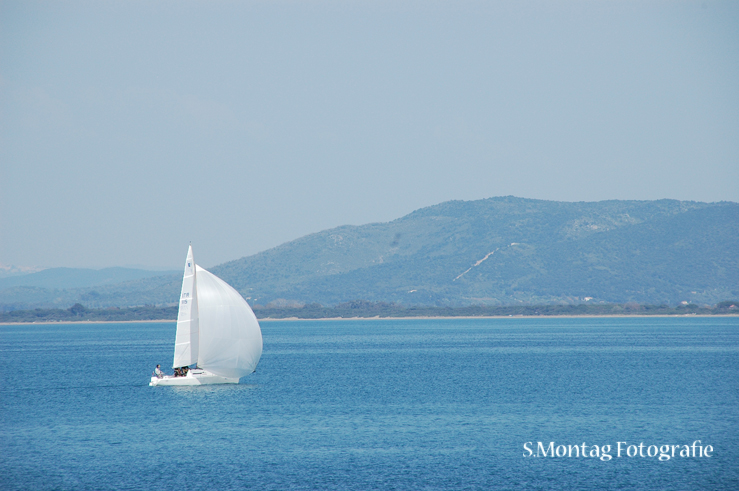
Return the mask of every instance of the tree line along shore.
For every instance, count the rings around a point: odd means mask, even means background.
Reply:
[[[722,301],[712,306],[701,306],[694,304],[669,305],[615,304],[536,305],[447,307],[429,306],[405,306],[393,303],[358,300],[328,307],[317,304],[308,304],[301,307],[273,308],[255,307],[254,311],[258,319],[312,319],[335,318],[376,318],[453,317],[553,316],[589,316],[658,315],[664,316],[695,315],[739,315],[739,300]],[[96,321],[100,322],[133,321],[174,321],[177,317],[177,306],[153,306],[149,305],[137,307],[89,309],[78,303],[67,309],[38,309],[0,312],[0,323],[65,322]]]

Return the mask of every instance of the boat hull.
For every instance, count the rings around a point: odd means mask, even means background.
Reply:
[[[203,370],[194,369],[189,371],[187,375],[183,377],[165,376],[161,378],[154,376],[151,377],[150,386],[191,386],[202,385],[225,384],[239,384],[239,378],[231,378],[219,376]]]

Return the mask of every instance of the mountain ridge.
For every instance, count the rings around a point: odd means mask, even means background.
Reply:
[[[107,284],[115,284],[127,281],[171,274],[175,274],[175,271],[155,271],[132,268],[118,267],[110,267],[101,269],[57,267],[58,268],[49,268],[25,274],[0,278],[0,289],[4,289],[17,286],[36,287],[55,289],[92,287]]]
[[[418,210],[391,222],[339,227],[313,234],[256,255],[222,264],[212,270],[259,304],[261,298],[281,298],[296,302],[307,302],[313,291],[322,291],[324,302],[331,304],[358,298],[376,301],[394,301],[405,304],[462,305],[471,303],[500,304],[522,302],[541,302],[574,301],[574,297],[596,296],[553,291],[533,285],[528,293],[509,294],[505,292],[542,274],[544,265],[562,261],[563,251],[556,257],[527,259],[525,267],[516,268],[514,264],[500,264],[499,258],[536,255],[549,248],[552,242],[560,247],[571,247],[588,238],[702,209],[716,209],[727,206],[734,211],[730,221],[736,226],[736,203],[712,204],[671,200],[649,201],[617,201],[565,203],[509,197],[472,201],[450,201]],[[684,288],[672,288],[667,295],[614,295],[619,298],[599,298],[604,301],[675,301]],[[469,270],[479,273],[497,262],[498,272],[481,281],[498,282],[498,291],[481,291],[480,279],[471,282]],[[303,256],[285,267],[279,263],[284,257]],[[373,288],[357,288],[370,282]],[[450,285],[461,275],[456,288]],[[705,296],[697,301],[709,301],[710,294]]]
[[[338,304],[358,299],[413,305],[515,305],[525,303],[630,302],[660,304],[685,301],[708,304],[739,296],[739,266],[734,251],[739,240],[739,204],[731,202],[706,203],[674,200],[641,201],[559,202],[505,196],[472,201],[450,201],[419,209],[389,222],[341,226],[310,234],[262,252],[214,266],[210,271],[226,280],[254,305]],[[179,291],[180,275],[166,275],[113,285],[49,291],[0,290],[0,308],[7,309],[33,305],[45,307],[79,302],[92,307],[176,303]]]

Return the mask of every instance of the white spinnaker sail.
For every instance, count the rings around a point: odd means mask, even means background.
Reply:
[[[263,345],[261,331],[255,315],[247,303],[239,293],[224,281],[197,265],[197,287],[199,320],[201,328],[198,358],[198,366],[219,376],[240,378],[254,371],[260,359]]]
[[[197,362],[199,349],[199,321],[197,293],[196,269],[192,249],[190,245],[185,265],[178,316],[174,355],[173,368],[188,366]]]

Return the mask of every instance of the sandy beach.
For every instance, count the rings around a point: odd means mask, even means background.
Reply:
[[[498,316],[420,316],[398,317],[349,317],[313,318],[307,319],[295,317],[281,318],[266,318],[258,319],[259,322],[304,321],[339,321],[346,320],[350,321],[369,320],[406,320],[411,319],[426,320],[437,319],[442,320],[465,319],[515,319],[546,318],[653,318],[712,317],[739,317],[739,313],[733,314],[700,315],[696,314],[666,315],[661,314],[649,315],[627,315],[623,314],[613,315],[552,315],[526,316],[520,315]],[[161,319],[159,320],[102,321],[54,321],[32,322],[0,322],[0,325],[41,325],[64,324],[111,324],[176,322],[176,319]]]

